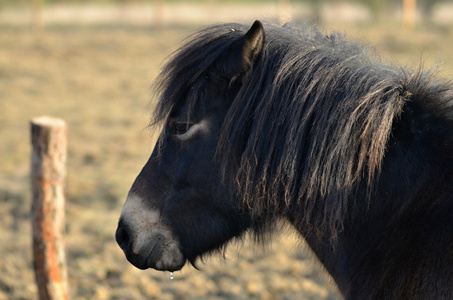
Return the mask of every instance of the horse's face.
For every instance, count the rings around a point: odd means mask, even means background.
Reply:
[[[151,267],[162,270],[177,270],[183,266],[187,258],[193,260],[196,256],[219,246],[229,239],[231,235],[239,235],[248,225],[246,216],[240,216],[236,206],[237,201],[228,189],[219,182],[218,166],[215,162],[216,137],[218,134],[223,113],[220,106],[211,105],[198,119],[193,117],[188,121],[185,115],[173,114],[165,126],[151,156],[132,186],[122,212],[117,238],[129,261],[139,268]],[[209,93],[211,104],[219,103],[222,98],[216,93]]]
[[[192,86],[203,90],[196,94],[202,96],[192,114],[188,117],[186,104],[172,108],[152,155],[134,182],[122,211],[116,235],[117,241],[131,263],[142,269],[150,268],[172,271],[181,269],[187,260],[193,263],[200,255],[219,248],[232,238],[240,235],[251,225],[250,217],[246,209],[241,207],[241,197],[223,183],[220,174],[220,166],[215,154],[217,143],[223,120],[234,97],[241,84],[240,79],[257,59],[264,40],[264,33],[261,23],[256,22],[249,32],[232,44],[229,48]]]

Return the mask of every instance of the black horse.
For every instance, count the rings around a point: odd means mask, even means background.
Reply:
[[[411,72],[370,59],[366,49],[357,43],[347,41],[339,34],[324,35],[314,28],[281,27],[256,21],[251,28],[236,24],[219,25],[202,31],[175,53],[160,75],[157,86],[160,98],[155,113],[154,124],[161,124],[163,128],[152,155],[133,184],[122,212],[116,237],[128,260],[138,268],[173,271],[181,269],[187,261],[195,265],[197,258],[225,247],[229,241],[251,231],[260,241],[271,231],[278,220],[289,221],[307,242],[347,299],[453,299],[453,87],[422,70]]]

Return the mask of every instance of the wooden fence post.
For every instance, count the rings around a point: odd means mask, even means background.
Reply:
[[[283,24],[288,22],[292,20],[292,14],[291,5],[291,1],[289,0],[278,0],[277,3],[277,11],[278,17],[280,24]]]
[[[42,13],[43,0],[32,0],[31,7],[31,27],[34,32],[40,34],[43,28]]]
[[[46,117],[39,117],[31,120],[31,140],[32,144],[31,167],[32,205],[31,215],[33,242],[34,267],[40,300],[59,300],[69,299],[68,292],[66,259],[63,239],[65,222],[64,205],[65,207],[64,191],[65,169],[67,141],[67,127],[64,120]]]
[[[153,17],[155,19],[155,23],[157,27],[161,29],[162,28],[164,27],[166,21],[165,18],[165,0],[155,0],[153,10],[154,10]]]
[[[404,29],[413,30],[415,26],[416,16],[416,0],[403,0],[402,22]]]

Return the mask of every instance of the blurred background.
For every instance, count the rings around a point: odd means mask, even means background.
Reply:
[[[170,281],[170,274],[152,270],[140,271],[129,264],[114,240],[116,224],[129,187],[150,154],[155,140],[155,131],[147,126],[153,106],[151,84],[169,55],[180,46],[185,37],[210,24],[233,21],[251,23],[256,19],[282,23],[289,21],[317,26],[325,33],[337,31],[372,48],[384,61],[415,69],[421,64],[426,68],[437,68],[440,76],[453,79],[453,0],[350,0],[300,1],[208,0],[187,1],[177,0],[93,0],[15,0],[0,0],[0,299],[37,299],[32,260],[30,212],[30,143],[29,122],[32,117],[47,115],[63,118],[68,123],[69,133],[66,192],[66,248],[71,299],[338,299],[338,295],[330,279],[314,260],[311,253],[288,227],[279,231],[267,247],[256,246],[247,239],[229,246],[224,257],[215,256],[206,260],[200,272],[187,266]]]

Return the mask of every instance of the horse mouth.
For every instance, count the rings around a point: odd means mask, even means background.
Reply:
[[[148,255],[144,254],[137,254],[132,251],[128,250],[123,250],[128,261],[133,265],[139,269],[144,270],[151,268],[160,271],[169,271],[171,272],[181,270],[185,264],[186,260],[184,256],[180,250],[172,247],[165,249],[166,248],[164,244],[155,243],[154,245],[148,253]]]
[[[169,271],[171,272],[180,270],[184,265],[186,261],[184,256],[178,246],[174,241],[170,240],[166,240],[164,235],[160,234],[156,234],[155,241],[153,246],[152,246],[146,261],[149,268],[152,268],[161,271]]]
[[[181,269],[184,265],[186,261],[186,257],[181,250],[179,241],[168,226],[168,225],[162,222],[160,212],[157,210],[143,207],[144,200],[140,197],[134,194],[130,194],[123,209],[115,235],[116,241],[125,254],[128,261],[136,267],[143,270],[150,268],[165,271],[176,271]]]
[[[119,245],[123,251],[128,261],[137,268],[143,270],[151,268],[161,271],[169,271],[171,272],[180,270],[184,265],[186,261],[186,258],[180,249],[179,244],[167,228],[159,226],[160,231],[153,230],[150,232],[137,235],[135,240],[130,237],[134,236],[128,226],[125,225],[121,220],[115,236]]]

